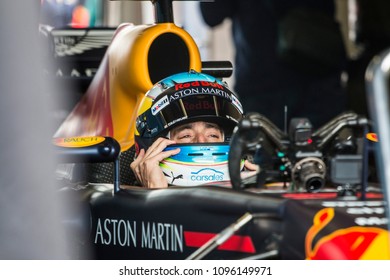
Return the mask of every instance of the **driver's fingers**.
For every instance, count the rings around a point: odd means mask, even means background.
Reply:
[[[138,181],[140,181],[141,173],[139,167],[139,166],[141,162],[144,158],[145,154],[145,150],[143,149],[141,149],[138,155],[134,161],[132,163],[131,161],[130,167],[133,171],[135,175],[136,176]]]
[[[164,159],[176,154],[180,152],[180,148],[176,148],[176,149],[171,150],[158,153],[154,155],[144,156],[137,165],[136,167],[138,170],[143,169],[140,171],[147,170],[151,170],[154,166],[158,166]]]
[[[159,166],[160,161],[161,161],[165,158],[170,156],[180,151],[178,147],[177,149],[161,153],[153,157],[148,158],[144,157],[135,168],[135,172],[138,182],[145,187],[150,188],[159,187],[157,188],[163,187],[168,184],[165,178],[162,170]]]
[[[154,160],[158,161],[159,162],[163,161],[164,159],[176,154],[178,154],[180,152],[180,148],[177,148],[172,150],[161,152],[154,156]]]
[[[132,169],[136,168],[143,159],[145,156],[145,150],[143,149],[141,149],[139,153],[135,159],[131,162],[130,166]]]
[[[168,145],[175,144],[176,142],[172,140],[164,138],[158,138],[148,149],[145,154],[145,158],[148,158],[153,157],[161,153]]]
[[[244,164],[245,168],[246,168],[251,171],[254,171],[259,172],[260,170],[260,166],[256,164],[252,163],[247,160],[245,160]]]

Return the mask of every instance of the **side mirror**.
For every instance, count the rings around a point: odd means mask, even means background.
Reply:
[[[53,143],[55,147],[55,153],[60,163],[91,163],[114,162],[114,193],[118,192],[120,189],[119,158],[121,150],[120,144],[113,137],[91,136],[82,136],[78,137],[54,138]]]

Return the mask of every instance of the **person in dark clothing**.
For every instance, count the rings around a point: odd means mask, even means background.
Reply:
[[[202,16],[207,25],[214,27],[220,24],[226,19],[232,19],[232,33],[235,50],[234,73],[235,82],[234,89],[239,96],[246,112],[258,112],[268,118],[280,128],[285,126],[285,115],[287,110],[287,118],[300,117],[308,117],[314,127],[319,127],[337,115],[346,110],[346,95],[341,84],[341,75],[346,58],[340,30],[338,25],[334,19],[335,9],[333,1],[327,0],[306,1],[302,0],[276,0],[272,1],[264,0],[216,0],[212,2],[200,2],[200,8]],[[331,21],[332,31],[328,33],[313,29],[313,24],[303,24],[308,30],[293,35],[297,38],[304,36],[305,32],[317,36],[312,41],[314,45],[305,53],[295,56],[296,52],[281,51],[281,45],[287,39],[287,43],[294,46],[295,42],[282,37],[281,24],[285,21],[284,27],[291,28],[297,26],[286,21],[287,17],[296,9],[304,11],[303,19],[316,20],[325,15],[327,21]],[[330,45],[334,47],[337,57],[329,57],[333,52],[326,47]],[[320,50],[315,46],[323,43],[325,50]],[[322,60],[318,64],[312,57]],[[328,28],[330,24],[324,22],[324,27]],[[303,43],[305,49],[311,44]],[[327,34],[334,37],[326,38]],[[338,38],[333,35],[340,34]],[[317,12],[322,16],[317,16]]]

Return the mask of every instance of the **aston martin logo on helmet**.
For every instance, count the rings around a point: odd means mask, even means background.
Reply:
[[[177,91],[174,92],[169,95],[169,101],[173,102],[179,99],[192,95],[210,95],[219,96],[224,98],[230,101],[232,101],[232,94],[222,89],[211,87],[191,87],[189,88],[188,88]]]

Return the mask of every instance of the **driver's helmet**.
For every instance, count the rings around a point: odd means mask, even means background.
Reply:
[[[164,160],[160,165],[170,185],[190,186],[198,185],[220,181],[229,181],[228,170],[228,160],[229,142],[234,128],[243,115],[242,106],[236,94],[229,90],[226,84],[220,80],[207,74],[191,71],[173,75],[162,80],[155,84],[152,89],[147,92],[140,104],[136,120],[135,137],[136,155],[143,147],[146,151],[158,137],[169,137],[170,130],[180,125],[196,121],[203,121],[215,123],[224,131],[224,143],[178,144],[181,149],[180,153]]]

